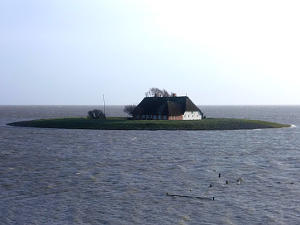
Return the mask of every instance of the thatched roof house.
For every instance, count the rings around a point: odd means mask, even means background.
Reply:
[[[133,117],[136,119],[172,120],[200,120],[203,118],[203,114],[199,108],[186,96],[178,97],[174,96],[172,97],[145,97],[138,105],[133,112]]]

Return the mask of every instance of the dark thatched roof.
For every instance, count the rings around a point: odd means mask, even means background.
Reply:
[[[135,109],[133,113],[134,116],[139,115],[160,115],[177,116],[182,115],[187,111],[199,111],[202,116],[203,114],[201,111],[188,97],[184,96],[182,97],[145,97],[139,104]]]

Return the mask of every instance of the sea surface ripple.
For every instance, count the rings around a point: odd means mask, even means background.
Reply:
[[[122,131],[47,129],[11,127],[5,123],[22,120],[68,116],[84,116],[92,106],[0,106],[0,224],[146,224],[295,224],[300,224],[300,106],[205,106],[200,108],[210,117],[227,117],[259,119],[292,124],[296,126],[292,128],[225,131]],[[112,106],[107,108],[108,114],[114,116],[124,116],[121,106]],[[166,193],[191,197],[174,197],[166,195]]]

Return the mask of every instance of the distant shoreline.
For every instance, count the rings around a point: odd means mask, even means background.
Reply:
[[[6,125],[21,127],[52,128],[69,129],[83,129],[106,130],[233,130],[254,129],[277,128],[291,127],[291,125],[258,120],[237,119],[231,118],[209,118],[202,120],[192,120],[194,121],[182,120],[175,121],[173,120],[130,120],[125,117],[108,117],[107,120],[94,120],[81,117],[82,118],[65,118],[45,119],[14,122]]]

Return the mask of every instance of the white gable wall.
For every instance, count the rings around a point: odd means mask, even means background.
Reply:
[[[202,118],[202,116],[199,111],[186,111],[183,116],[183,120],[201,120]]]

